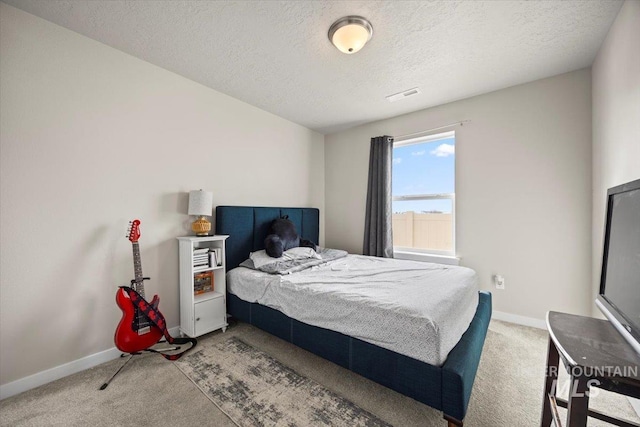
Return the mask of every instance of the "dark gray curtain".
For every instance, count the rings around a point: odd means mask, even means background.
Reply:
[[[393,137],[387,136],[379,136],[371,139],[370,151],[368,184],[363,251],[364,255],[393,258],[392,222],[392,196],[391,191],[393,144]]]

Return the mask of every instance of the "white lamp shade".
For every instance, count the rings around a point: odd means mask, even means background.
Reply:
[[[211,216],[213,207],[213,193],[201,190],[198,190],[189,192],[189,200],[188,213],[189,215],[206,216]]]

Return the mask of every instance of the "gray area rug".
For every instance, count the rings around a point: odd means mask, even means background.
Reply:
[[[224,412],[237,424],[244,427],[253,426],[390,426],[385,422],[314,381],[299,374],[272,357],[248,344],[236,337],[232,337],[222,342],[206,342],[196,351],[180,359],[175,365],[220,409]]]

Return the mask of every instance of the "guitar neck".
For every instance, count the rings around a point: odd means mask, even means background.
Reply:
[[[145,299],[144,289],[143,276],[142,271],[140,251],[138,242],[132,242],[135,279],[134,289]]]

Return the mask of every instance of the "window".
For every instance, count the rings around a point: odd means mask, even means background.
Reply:
[[[393,152],[392,186],[393,232],[394,250],[401,255],[406,252],[455,257],[455,131],[424,137],[395,141]]]

